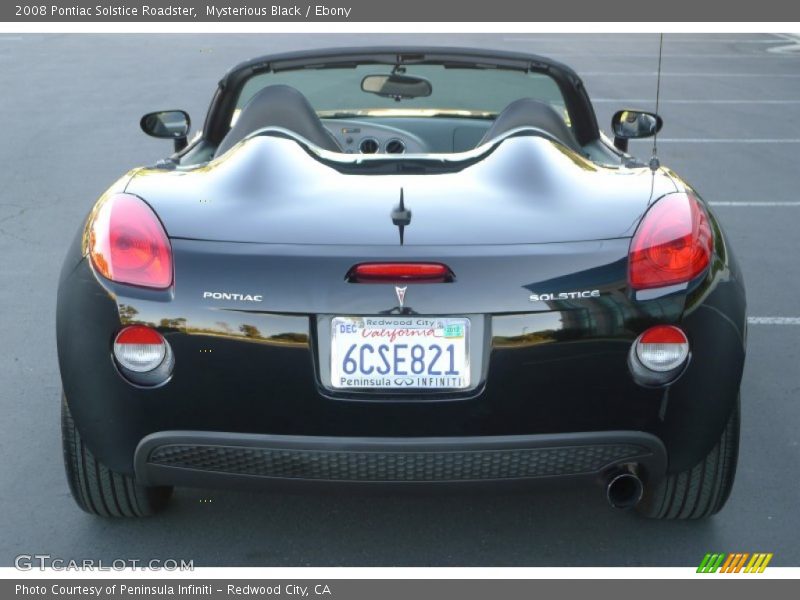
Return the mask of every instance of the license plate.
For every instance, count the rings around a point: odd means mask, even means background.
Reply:
[[[470,386],[469,350],[468,345],[470,320],[465,318],[424,317],[419,316],[393,317],[336,317],[332,319],[331,352],[331,383],[333,388],[360,389],[464,389]]]

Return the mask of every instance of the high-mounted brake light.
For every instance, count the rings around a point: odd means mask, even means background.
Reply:
[[[688,193],[672,193],[658,200],[646,213],[634,236],[629,253],[629,282],[631,287],[637,290],[661,287],[688,282],[701,274],[709,265],[713,251],[713,237],[706,212],[696,198]]]
[[[452,281],[453,275],[448,267],[439,263],[407,263],[364,263],[354,266],[347,275],[347,280],[354,283],[439,283]]]
[[[172,284],[173,271],[171,246],[163,227],[151,208],[141,198],[128,194],[116,194],[103,203],[97,212],[90,226],[89,239],[89,252],[93,265],[103,276],[116,282],[160,289],[168,288]]]

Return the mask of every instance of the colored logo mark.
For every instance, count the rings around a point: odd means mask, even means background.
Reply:
[[[763,573],[767,567],[773,556],[773,553],[707,553],[704,557],[697,569],[697,573],[737,573],[741,572],[746,573]]]

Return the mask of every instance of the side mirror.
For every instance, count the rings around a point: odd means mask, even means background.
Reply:
[[[627,151],[628,147],[628,140],[651,137],[657,134],[661,129],[663,125],[663,119],[655,113],[643,111],[629,110],[622,110],[615,113],[612,119],[612,130],[614,134],[614,144],[620,151]]]
[[[361,87],[362,91],[375,94],[380,96],[393,98],[398,101],[402,99],[406,99],[431,96],[432,90],[432,86],[430,82],[424,78],[394,73],[387,75],[368,75],[364,77],[361,83]]]
[[[165,111],[159,111],[146,114],[140,119],[140,126],[143,132],[150,136],[165,139],[173,139],[175,151],[179,151],[186,147],[187,143],[187,137],[190,130],[191,121],[188,113],[182,110],[169,110]]]

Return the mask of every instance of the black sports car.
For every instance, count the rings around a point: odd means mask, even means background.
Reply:
[[[467,49],[371,48],[284,54],[250,60],[229,71],[219,83],[201,132],[188,142],[189,118],[183,111],[150,112],[140,123],[149,135],[174,139],[173,156],[124,175],[97,201],[66,255],[58,291],[57,338],[62,381],[64,458],[72,494],[81,509],[104,516],[146,516],[164,507],[173,486],[275,485],[282,480],[336,483],[405,484],[499,483],[568,476],[600,480],[613,507],[633,507],[655,518],[700,518],[716,513],[725,504],[734,479],[739,437],[739,390],[745,354],[745,292],[739,266],[712,211],[690,186],[655,160],[645,165],[626,153],[628,139],[656,135],[662,120],[653,113],[625,109],[613,118],[614,142],[602,135],[581,80],[569,67],[539,56]]]

